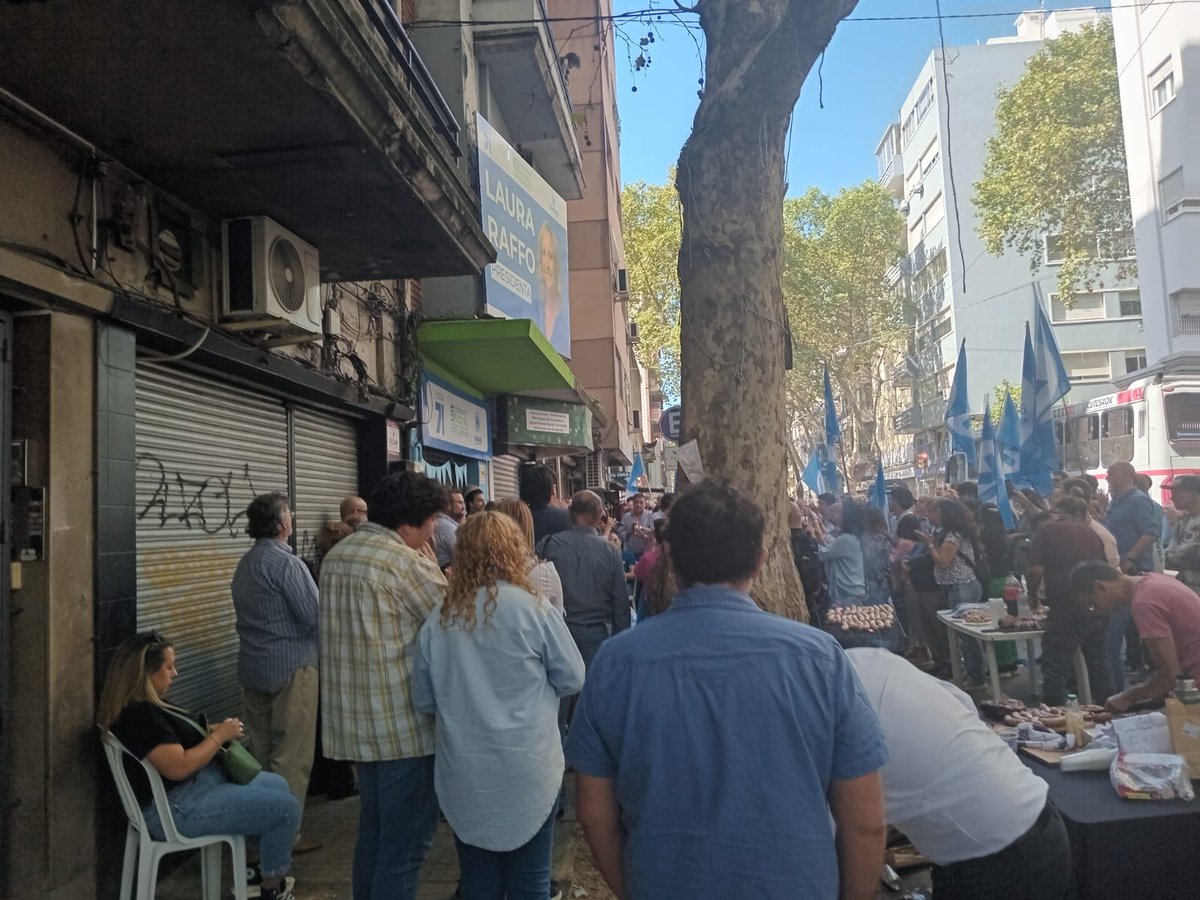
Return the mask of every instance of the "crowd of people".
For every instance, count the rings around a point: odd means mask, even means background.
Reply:
[[[1093,697],[1117,711],[1166,696],[1179,674],[1200,674],[1200,477],[1175,478],[1172,507],[1158,506],[1128,463],[1109,468],[1106,498],[1094,479],[1057,477],[1051,496],[1012,490],[1018,523],[1011,530],[968,482],[922,498],[895,484],[883,510],[854,495],[789,501],[792,554],[812,612],[811,625],[764,613],[749,594],[768,557],[764,512],[731,486],[709,479],[651,507],[643,493],[613,504],[590,490],[560,499],[552,470],[536,464],[523,469],[520,497],[487,502],[478,487],[460,493],[412,471],[387,476],[367,500],[350,496],[320,537],[310,566],[291,553],[292,513],[284,494],[258,496],[246,511],[252,545],[231,580],[246,717],[213,724],[166,699],[176,668],[174,646],[159,633],[143,632],[121,644],[108,666],[99,722],[130,750],[129,772],[152,829],[162,826],[134,758],[148,760],[163,778],[181,834],[240,833],[255,838],[248,882],[266,900],[291,898],[290,856],[308,848],[299,831],[314,757],[353,775],[362,806],[353,863],[353,900],[414,897],[440,812],[454,831],[464,900],[556,897],[549,859],[567,764],[575,770],[577,811],[598,869],[618,897],[873,897],[889,822],[933,862],[934,897],[1062,897],[1070,871],[1067,833],[1040,780],[980,721],[970,698],[950,683],[949,644],[937,612],[1024,586],[1031,606],[1049,608],[1043,645],[1044,698],[1060,704],[1070,688],[1076,648],[1086,656]],[[265,770],[246,785],[231,783],[216,761],[223,745],[243,737]],[[877,630],[828,628],[830,609],[892,606],[894,626]],[[982,683],[985,665],[977,643],[962,642],[967,678]]]

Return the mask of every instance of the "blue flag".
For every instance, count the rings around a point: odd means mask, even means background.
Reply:
[[[838,496],[841,492],[841,479],[837,466],[832,446],[823,444],[819,451],[821,476],[824,490]]]
[[[648,486],[645,468],[643,460],[639,450],[635,455],[629,474],[625,490],[626,496],[631,496],[638,493],[640,487]]]
[[[825,445],[830,449],[840,441],[842,434],[834,401],[832,388],[828,365],[824,369],[825,434]]]
[[[1027,322],[1025,336],[1022,375],[1022,390],[1020,408],[1020,431],[1021,441],[1018,472],[1021,482],[1029,485],[1044,495],[1048,495],[1051,485],[1051,470],[1043,458],[1037,430],[1037,383],[1036,358],[1030,328]]]
[[[881,459],[877,461],[877,470],[874,482],[870,490],[868,499],[871,505],[886,512],[888,505],[887,487]]]
[[[1006,395],[1000,422],[996,435],[997,443],[999,447],[1001,475],[1007,477],[1019,471],[1021,440],[1020,418],[1010,392]]]
[[[818,451],[814,450],[810,457],[809,461],[801,476],[802,483],[810,489],[814,494],[818,494],[822,493],[821,457]]]
[[[1067,395],[1071,387],[1070,379],[1062,359],[1060,349],[1052,325],[1040,300],[1035,300],[1035,313],[1036,323],[1034,336],[1037,388],[1036,406],[1039,422],[1044,419],[1047,424],[1052,423],[1051,412],[1053,405]]]
[[[980,504],[995,504],[998,508],[1006,528],[1012,529],[1014,523],[1013,514],[1001,472],[999,470],[999,448],[991,417],[990,409],[985,407],[978,462],[978,495]]]
[[[975,454],[975,445],[971,425],[971,416],[968,395],[968,381],[965,339],[961,343],[945,415],[945,422],[951,438],[951,452],[963,453],[969,458]]]

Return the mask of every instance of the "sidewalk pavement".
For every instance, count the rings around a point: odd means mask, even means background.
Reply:
[[[296,879],[296,900],[348,900],[351,896],[351,869],[359,815],[358,797],[332,801],[319,797],[310,797],[305,808],[303,830],[305,838],[322,842],[320,849],[294,857],[292,874]],[[458,884],[458,864],[452,831],[445,821],[440,821],[423,870],[418,900],[452,900]],[[582,845],[582,833],[574,814],[573,802],[569,797],[566,815],[556,823],[554,852],[554,877],[562,882],[565,898],[575,898],[570,882],[574,869],[575,848]],[[193,900],[200,891],[200,872],[196,855],[159,882],[157,895],[160,900]],[[223,897],[229,897],[230,869],[228,850],[223,857]],[[596,900],[597,894],[583,894]]]

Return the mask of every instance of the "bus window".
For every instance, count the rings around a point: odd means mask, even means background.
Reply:
[[[1173,392],[1168,394],[1164,392],[1163,398],[1168,439],[1177,453],[1193,453],[1200,444],[1200,393]],[[1185,450],[1181,448],[1180,444],[1191,445]]]
[[[1139,407],[1137,411],[1137,438],[1142,440],[1146,435],[1146,419],[1147,415],[1146,410],[1142,404],[1139,404]]]
[[[1120,407],[1103,412],[1102,424],[1101,463],[1105,468],[1115,462],[1132,460],[1134,454],[1133,431],[1133,410],[1129,407]]]
[[[1098,415],[1083,415],[1070,418],[1066,429],[1065,468],[1086,471],[1099,466],[1100,424]]]

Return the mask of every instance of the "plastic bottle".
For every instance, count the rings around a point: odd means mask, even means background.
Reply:
[[[1015,616],[1018,614],[1019,601],[1022,591],[1021,585],[1019,581],[1015,576],[1010,574],[1005,581],[1003,592],[1003,596],[1007,609],[1008,614]]]
[[[1072,746],[1076,749],[1082,749],[1086,744],[1088,740],[1085,729],[1082,709],[1075,694],[1068,694],[1065,710],[1064,732],[1073,739]]]
[[[1200,704],[1200,689],[1198,689],[1194,679],[1181,674],[1177,676],[1176,684],[1174,692],[1175,698],[1185,705],[1195,705]]]

